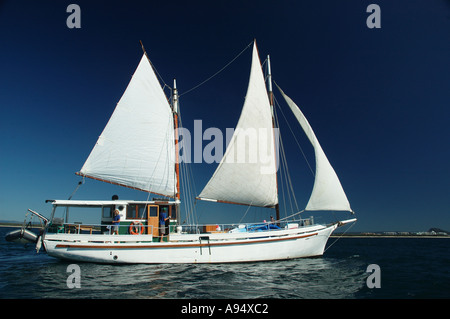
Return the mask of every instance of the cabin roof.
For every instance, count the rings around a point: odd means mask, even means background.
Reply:
[[[45,202],[51,202],[55,206],[73,206],[94,207],[98,207],[114,205],[119,205],[140,204],[158,204],[171,205],[175,205],[180,203],[180,201],[155,200],[149,201],[122,200],[48,200]]]

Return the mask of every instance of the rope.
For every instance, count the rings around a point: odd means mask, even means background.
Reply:
[[[345,232],[341,234],[337,239],[336,237],[336,240],[331,243],[324,251],[325,252],[331,247],[340,239],[341,239],[343,235],[344,235],[353,227],[356,222],[355,222],[351,224]]]
[[[282,115],[285,120],[290,131],[295,141],[305,160],[313,176],[315,176],[315,173],[312,168],[302,148],[293,131],[293,130],[289,124],[289,123],[280,105],[275,97],[274,98],[275,102],[278,107],[280,110]]]
[[[284,181],[286,184],[286,194],[289,200],[290,206],[291,206],[291,210],[294,211],[294,209],[292,205],[292,201],[293,199],[295,205],[295,209],[298,210],[299,209],[297,201],[295,196],[295,192],[293,186],[290,174],[287,160],[285,152],[281,134],[279,134],[279,140],[281,159],[281,169],[280,174],[281,180],[283,176],[282,173],[284,173]],[[274,107],[275,122],[276,120],[277,127],[279,127],[279,122],[276,110]],[[281,185],[284,183],[280,183]]]
[[[253,199],[252,202],[251,202],[243,216],[239,222],[240,225],[242,221],[246,216],[248,212],[252,206]]]
[[[193,177],[192,167],[189,161],[181,161],[181,158],[179,158],[180,175],[180,183],[184,199],[183,202],[183,206],[185,213],[185,220],[183,221],[183,225],[186,221],[190,224],[196,224],[197,215],[195,210],[197,201],[193,194],[197,194],[196,188],[195,181]],[[179,130],[184,127],[183,124],[181,112],[181,107],[178,111],[179,126]],[[178,141],[179,145],[179,149],[184,148],[186,141],[184,136],[183,139]],[[181,181],[183,179],[183,184]]]
[[[147,58],[147,59],[157,76],[164,85],[162,89],[163,89],[163,91],[166,86],[170,88],[171,90],[171,87],[165,83],[164,79],[162,77],[159,73],[154,65],[151,61],[145,49],[142,41],[140,41],[141,46],[144,53]]]
[[[224,70],[231,64],[241,55],[253,44],[253,41],[247,45],[241,52],[228,63],[222,68],[211,76],[197,85],[193,87],[185,92],[181,94],[179,94],[179,98],[180,97],[196,89],[204,84],[216,76]]]
[[[300,214],[304,212],[306,210],[302,210],[298,212],[284,218],[279,219],[279,221],[282,221],[288,219],[292,217]]]
[[[69,196],[68,200],[72,200],[71,199],[77,191],[82,184],[84,184],[84,177],[82,177],[82,180],[78,182],[77,186],[70,196]]]

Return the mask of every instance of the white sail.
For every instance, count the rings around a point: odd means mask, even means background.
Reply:
[[[222,159],[214,174],[199,196],[198,199],[218,201],[256,206],[274,207],[278,202],[276,172],[275,141],[272,123],[272,115],[257,49],[255,44],[253,50],[251,71],[247,93],[241,115],[232,138]]]
[[[316,168],[314,187],[308,203],[305,209],[313,211],[321,210],[352,211],[350,205],[339,180],[333,168],[329,162],[312,129],[309,123],[299,108],[277,85],[284,98],[300,124],[315,150]]]
[[[176,192],[174,128],[172,111],[160,84],[146,55],[144,54],[130,82],[97,142],[82,168],[78,174],[111,183],[167,196],[174,196]]]

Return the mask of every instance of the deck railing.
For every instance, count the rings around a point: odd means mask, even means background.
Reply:
[[[115,225],[107,224],[84,224],[76,222],[76,223],[51,223],[47,232],[52,233],[81,234],[102,235],[113,235]],[[131,225],[122,224],[116,226],[120,229],[118,231],[120,235],[126,234],[133,235],[144,235],[153,234],[153,225],[147,225],[141,224],[133,226],[133,231],[131,231]]]
[[[248,223],[230,224],[226,224],[182,225],[178,225],[176,232],[181,233],[195,234],[208,233],[246,232],[269,231],[274,231],[282,229],[289,229],[296,228],[313,225],[314,221],[313,218],[307,218],[305,219],[299,219],[294,221],[284,222],[279,222],[275,221],[271,222],[264,221],[259,223]]]
[[[282,229],[287,229],[298,228],[314,224],[313,218],[307,218],[286,222],[279,222],[275,221],[271,222],[264,221],[260,223],[219,224],[173,225],[169,226],[170,233],[197,234],[210,233],[238,233],[266,231],[276,231]],[[67,223],[63,223],[61,220],[51,221],[48,230],[49,233],[83,234],[100,235],[109,235],[113,234],[113,229],[116,225],[106,224],[84,224],[79,222]],[[134,225],[128,223],[118,225],[120,235],[150,235],[155,234],[153,230],[154,226],[141,223]],[[160,232],[155,230],[157,234]]]

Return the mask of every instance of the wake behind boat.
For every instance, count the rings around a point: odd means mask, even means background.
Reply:
[[[278,137],[275,126],[270,59],[267,60],[269,70],[267,88],[256,46],[254,41],[249,84],[241,115],[229,144],[215,172],[200,194],[196,198],[201,201],[217,202],[273,209],[277,218],[272,221],[254,224],[230,224],[186,225],[181,223],[180,212],[180,170],[178,133],[179,127],[179,113],[178,94],[175,80],[170,105],[145,51],[129,84],[97,142],[78,175],[158,195],[162,197],[144,201],[134,201],[118,199],[93,201],[75,200],[51,200],[53,209],[50,220],[45,226],[45,233],[38,241],[38,245],[43,244],[48,255],[58,258],[79,261],[105,263],[221,263],[278,260],[322,255],[329,236],[337,227],[356,221],[353,217],[328,224],[315,224],[311,218],[302,219],[300,212],[292,212],[291,216],[281,219],[279,210],[277,172],[278,168]],[[316,163],[315,180],[313,190],[305,211],[345,211],[354,215],[337,175],[328,160],[307,120],[296,104],[280,89],[282,95],[314,148]],[[94,210],[101,216],[100,224],[87,224],[71,221],[72,212],[79,209]],[[250,132],[255,132],[256,143],[244,143]]]

